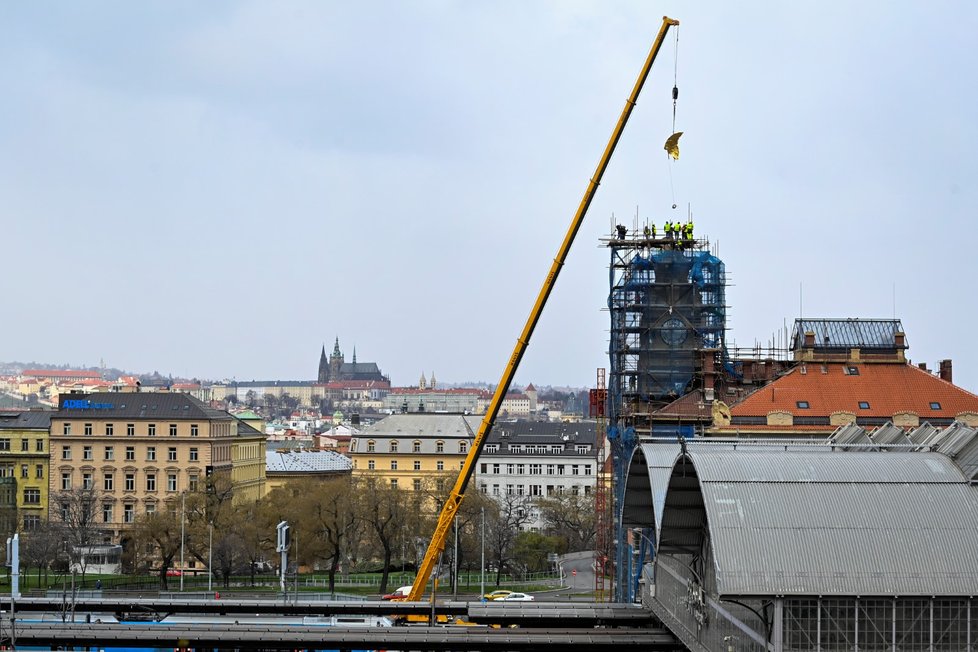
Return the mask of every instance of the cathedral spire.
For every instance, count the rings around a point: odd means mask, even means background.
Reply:
[[[356,349],[356,348],[354,345],[352,356],[352,362],[354,365],[357,364]]]
[[[338,335],[335,340],[333,352],[333,356],[337,356],[341,355],[338,342]]]
[[[325,350],[325,344],[323,344],[318,371],[318,382],[323,383],[328,382],[329,370],[328,361]]]

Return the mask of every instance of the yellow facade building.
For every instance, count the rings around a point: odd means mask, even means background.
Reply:
[[[226,479],[231,485],[234,502],[257,500],[265,494],[265,435],[225,412],[211,408],[188,394],[167,392],[145,393],[62,394],[58,412],[52,413],[50,431],[51,461],[50,485],[52,517],[56,519],[66,505],[58,497],[77,489],[94,491],[100,506],[97,522],[112,540],[119,540],[122,531],[131,525],[139,514],[155,512],[185,493],[204,492],[210,483]]]
[[[396,487],[416,491],[432,489],[436,491],[447,490],[446,484],[452,480],[460,469],[473,442],[481,417],[448,414],[404,413],[389,416],[363,430],[351,439],[350,450],[354,477],[379,477]]]
[[[15,484],[8,491],[10,504],[3,506],[2,528],[8,535],[16,530],[27,531],[34,529],[48,514],[49,464],[49,432],[52,410],[18,412],[0,413],[0,475],[10,485],[12,479]]]

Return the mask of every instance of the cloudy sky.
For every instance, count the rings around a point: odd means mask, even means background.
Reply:
[[[3,314],[0,359],[108,366],[205,378],[312,379],[321,346],[338,337],[348,360],[375,361],[400,385],[434,371],[440,381],[497,380],[665,13],[679,18],[677,129],[684,131],[681,161],[669,166],[661,145],[671,131],[675,44],[671,37],[655,66],[518,373],[517,383],[588,385],[607,360],[608,254],[598,243],[616,220],[679,218],[690,205],[699,231],[717,245],[731,277],[728,343],[763,344],[797,316],[902,318],[915,363],[953,358],[957,383],[978,390],[973,269],[976,199],[978,8],[974,3],[553,1],[286,2],[7,2],[0,5],[0,214]]]

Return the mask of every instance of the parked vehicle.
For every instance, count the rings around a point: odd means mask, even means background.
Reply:
[[[382,598],[384,600],[400,600],[406,598],[410,592],[413,586],[403,586],[390,593],[383,595]]]

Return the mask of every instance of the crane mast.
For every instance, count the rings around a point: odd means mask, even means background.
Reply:
[[[415,601],[420,599],[437,561],[444,549],[451,526],[464,498],[465,490],[472,475],[488,434],[493,425],[545,305],[554,287],[559,274],[621,136],[670,27],[679,25],[679,21],[663,16],[662,24],[642,69],[628,98],[606,147],[562,242],[514,348],[461,469],[441,512],[433,535],[406,600]]]

